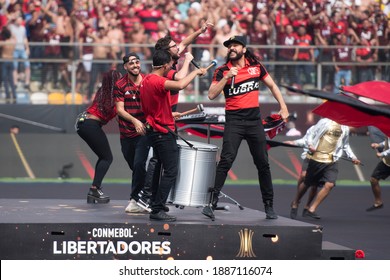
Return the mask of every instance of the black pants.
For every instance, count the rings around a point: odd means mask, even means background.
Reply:
[[[106,135],[102,129],[101,123],[99,121],[91,119],[86,119],[85,121],[77,123],[77,132],[80,137],[85,141],[92,150],[98,157],[95,167],[95,172],[92,185],[100,188],[104,177],[106,174],[113,160],[113,157],[108,140]]]
[[[253,160],[258,172],[258,178],[264,204],[266,201],[273,202],[273,187],[271,174],[269,164],[265,134],[261,119],[258,120],[253,120],[249,121],[243,120],[231,120],[226,122],[225,126],[221,156],[220,160],[217,167],[214,188],[214,190],[219,191],[221,190],[225,182],[228,173],[235,159],[242,140],[246,140],[248,144]]]
[[[150,132],[148,136],[150,137],[154,152],[158,162],[153,173],[152,200],[151,208],[153,213],[156,213],[163,210],[171,189],[175,184],[178,172],[178,167],[179,149],[177,144],[175,135],[171,133]],[[162,173],[161,178],[159,175],[162,169]],[[160,180],[157,178],[160,177]]]
[[[150,147],[149,137],[145,136],[138,136],[133,138],[121,138],[121,150],[123,155],[131,170],[133,171],[132,176],[132,186],[131,190],[130,199],[134,199],[138,202],[138,196],[139,192],[143,189],[145,183],[146,169],[146,163]]]

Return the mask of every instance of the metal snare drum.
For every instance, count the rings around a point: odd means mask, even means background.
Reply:
[[[210,196],[210,190],[214,184],[216,169],[216,159],[218,150],[217,146],[199,142],[191,141],[189,142],[194,145],[193,148],[189,147],[183,140],[176,140],[179,147],[178,174],[176,181],[175,187],[172,189],[168,200],[178,206],[205,206],[209,204]]]

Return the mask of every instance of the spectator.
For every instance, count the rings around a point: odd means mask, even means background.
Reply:
[[[255,19],[251,27],[248,31],[249,45],[255,45],[260,47],[258,48],[252,48],[253,54],[257,56],[263,61],[268,61],[270,58],[270,49],[262,46],[268,46],[272,30],[272,27],[269,22],[265,14],[259,14],[259,19]]]
[[[89,84],[91,71],[92,67],[93,53],[93,46],[87,44],[91,44],[93,41],[93,37],[92,39],[91,34],[93,34],[94,30],[92,27],[87,24],[85,24],[79,35],[79,53],[80,57],[82,60],[80,70],[82,74],[80,78],[81,80],[82,81],[78,80],[78,88],[81,89],[81,83]],[[88,103],[87,99],[85,103]]]
[[[352,77],[352,66],[343,64],[337,64],[338,62],[343,63],[347,63],[352,61],[352,51],[353,49],[351,45],[349,44],[347,35],[342,34],[338,37],[340,38],[337,44],[337,48],[334,49],[333,56],[333,62],[335,62],[335,69],[334,86],[333,91],[335,94],[339,93],[339,89],[342,83],[346,86],[350,85]]]
[[[117,19],[111,19],[111,20],[108,27],[107,37],[111,45],[112,50],[111,50],[114,55],[115,53],[115,58],[116,60],[120,60],[124,54],[125,52],[124,44],[125,42],[125,37],[124,33],[118,26],[119,23]],[[123,68],[121,64],[117,64],[116,67],[117,71],[120,72],[124,69]]]
[[[275,66],[275,80],[277,84],[281,84],[282,78],[285,84],[291,84],[296,81],[296,77],[295,66],[287,63],[294,61],[295,48],[291,47],[295,45],[295,35],[293,31],[293,26],[290,24],[285,27],[281,26],[280,36],[278,38],[277,44],[283,46],[287,46],[291,48],[282,48],[277,51],[277,60],[279,61],[288,62],[285,64],[279,64]]]
[[[139,22],[134,22],[133,26],[133,30],[128,34],[128,42],[132,44],[130,45],[129,49],[129,52],[132,52],[137,54],[137,55],[140,59],[142,61],[151,57],[151,49],[150,49],[144,45],[147,44],[149,39],[148,35],[144,32],[144,28],[142,24]],[[146,66],[143,63],[141,66],[141,71],[143,72],[147,72]]]
[[[162,20],[162,15],[161,11],[156,8],[155,1],[153,0],[146,0],[144,5],[144,9],[139,11],[137,15],[140,19],[145,31],[145,33],[150,34],[154,32],[158,32],[158,24],[157,24],[159,20]]]
[[[45,21],[46,23],[46,28],[44,32],[44,42],[48,43],[44,46],[44,57],[50,59],[54,59],[59,57],[61,53],[60,42],[60,35],[56,33],[55,26]],[[45,85],[47,77],[50,75],[53,81],[53,88],[58,88],[58,81],[59,65],[56,61],[52,63],[46,63],[42,70],[41,80],[41,84],[40,89],[42,90]]]
[[[314,57],[314,51],[311,47],[313,44],[312,38],[307,32],[307,26],[301,25],[298,29],[297,33],[295,37],[295,45],[298,47],[295,49],[294,60],[304,63],[299,64],[295,67],[296,71],[296,79],[295,83],[299,86],[303,86],[305,84],[313,84],[311,73],[313,73],[313,65],[307,63],[314,62],[315,58]]]
[[[22,16],[18,16],[14,21],[9,27],[12,35],[16,40],[16,44],[13,56],[13,59],[23,59],[22,64],[23,62],[24,68],[24,87],[29,90],[30,80],[30,63],[28,59],[30,54],[30,49],[25,26],[24,25]],[[19,62],[14,60],[14,69],[13,74],[14,84],[17,85],[18,81],[18,70]]]
[[[390,81],[390,68],[388,65],[390,65],[390,52],[388,47],[390,42],[389,37],[390,39],[390,29],[388,25],[388,21],[386,16],[382,11],[378,11],[375,15],[376,34],[377,36],[379,49],[378,50],[378,61],[386,63],[388,64],[379,66],[380,79],[386,81]]]
[[[375,79],[374,70],[374,68],[370,63],[376,62],[377,55],[375,49],[372,48],[369,41],[366,39],[361,39],[360,44],[361,46],[356,49],[356,60],[360,64],[356,67],[357,71],[357,82],[360,83],[366,81],[370,81]]]
[[[30,20],[26,21],[26,28],[29,35],[28,40],[32,43],[38,43],[44,41],[44,37],[45,23],[43,14],[40,8],[32,11]],[[43,58],[44,48],[40,45],[35,46],[30,47],[31,52],[30,57],[33,59]],[[32,69],[37,68],[42,68],[42,63],[31,63]],[[38,6],[37,5],[34,7],[40,7],[40,5]]]
[[[332,62],[332,49],[326,47],[333,45],[330,21],[329,17],[323,12],[314,17],[318,18],[318,23],[314,31],[314,44],[321,47],[319,50],[317,62],[321,63],[323,62],[327,63]],[[321,88],[327,91],[331,91],[333,87],[334,81],[334,65],[322,65]]]
[[[1,39],[5,44],[1,48],[1,58],[9,61],[1,61],[1,80],[3,81],[6,98],[6,103],[16,103],[16,90],[13,77],[8,73],[13,73],[14,69],[14,65],[12,61],[14,56],[15,46],[16,40],[12,36],[11,32],[8,28],[4,27],[1,32]]]
[[[243,35],[238,22],[236,21],[233,28],[232,26],[231,28],[230,24],[225,24],[222,28],[222,29],[217,31],[217,33],[213,39],[210,46],[210,59],[213,60],[214,58],[218,61],[217,65],[223,64],[227,55],[227,48],[223,46],[223,42],[236,35]],[[214,45],[218,46],[215,48],[217,48],[216,53],[214,50]]]
[[[115,58],[115,54],[111,48],[110,43],[107,36],[107,31],[103,27],[99,27],[97,31],[89,35],[93,39],[93,43],[96,43],[93,47],[93,59],[90,78],[87,95],[87,100],[90,100],[92,97],[92,95],[95,90],[97,82],[101,80],[100,74],[108,71],[111,65],[106,62],[99,62],[99,60],[104,60],[111,59],[111,60]]]

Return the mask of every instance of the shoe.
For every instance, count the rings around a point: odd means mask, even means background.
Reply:
[[[309,217],[310,217],[314,219],[321,219],[321,218],[316,212],[312,212],[308,210],[307,209],[306,216]]]
[[[150,205],[147,201],[143,200],[143,198],[139,198],[137,202],[135,202],[137,206],[150,213],[152,211]]]
[[[368,212],[369,212],[380,209],[384,207],[383,203],[379,205],[375,205],[375,204],[365,210]]]
[[[149,220],[165,221],[172,222],[176,221],[176,217],[168,215],[165,211],[162,210],[156,213],[151,213],[149,217],[151,219]]]
[[[307,217],[308,216],[307,211],[308,213],[308,209],[306,208],[304,209],[303,209],[302,213],[302,217]]]
[[[266,216],[266,219],[277,219],[278,217],[274,211],[273,208],[272,202],[267,202],[264,204]]]
[[[295,208],[291,207],[290,214],[290,218],[292,219],[296,219],[297,215],[298,208]]]
[[[210,203],[211,203],[212,210],[214,210],[218,207],[217,206],[219,199],[220,191],[216,191],[214,189],[211,193]]]
[[[212,206],[207,206],[202,209],[202,214],[206,216],[212,220],[213,221],[215,220],[215,216],[213,212]]]
[[[101,188],[90,188],[87,197],[87,203],[91,204],[96,203],[107,203],[110,201],[110,197],[105,195],[104,194]]]
[[[125,212],[128,213],[146,213],[147,211],[143,208],[137,205],[137,202],[133,199],[131,199],[130,202],[126,208],[125,207]]]

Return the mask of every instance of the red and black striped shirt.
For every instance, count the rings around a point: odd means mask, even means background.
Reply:
[[[145,116],[141,109],[141,104],[140,97],[139,86],[133,83],[130,79],[128,75],[125,75],[115,83],[114,90],[114,97],[116,102],[124,102],[124,110],[145,124],[146,121]],[[136,131],[133,123],[126,120],[118,115],[118,121],[120,133],[120,138],[133,138],[139,136],[139,135]],[[139,74],[143,77],[145,75]]]
[[[246,59],[244,68],[239,69],[238,73],[235,77],[234,88],[231,90],[231,80],[226,84],[223,90],[226,102],[225,106],[226,116],[230,116],[234,118],[245,119],[256,119],[260,118],[259,99],[259,95],[260,81],[264,80],[268,76],[268,72],[262,64],[250,65]],[[218,83],[229,71],[232,66],[231,62],[228,62],[215,70],[212,83]]]

